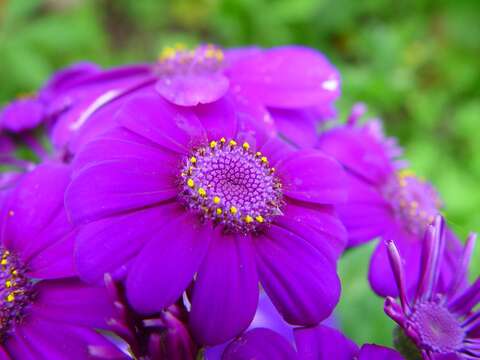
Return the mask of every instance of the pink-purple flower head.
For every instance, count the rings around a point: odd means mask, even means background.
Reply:
[[[319,325],[313,328],[295,328],[294,332],[296,351],[288,341],[278,333],[266,328],[256,328],[247,332],[235,340],[231,342],[224,352],[222,360],[248,360],[252,359],[265,360],[359,360],[403,360],[402,356],[394,350],[373,344],[364,344],[359,348],[356,344],[346,337],[339,331],[324,325]]]
[[[63,193],[69,181],[69,170],[62,165],[52,164],[44,164],[22,178],[16,188],[9,190],[0,213],[0,358],[29,360],[40,359],[57,360],[68,359],[85,359],[95,354],[91,350],[101,345],[109,356],[120,355],[118,351],[94,329],[106,327],[105,319],[113,312],[104,289],[83,284],[75,275],[73,260],[73,238],[76,232],[68,221],[63,204]]]
[[[472,253],[476,236],[472,233],[468,238],[461,259],[450,282],[446,284],[441,283],[440,270],[448,252],[446,248],[445,229],[443,218],[437,216],[434,223],[427,228],[421,256],[420,272],[416,282],[417,287],[413,297],[408,294],[406,288],[406,277],[411,275],[405,271],[402,259],[403,254],[397,248],[393,240],[387,243],[388,252],[392,270],[399,292],[400,303],[391,297],[387,297],[385,304],[385,312],[400,325],[401,331],[397,339],[397,346],[410,355],[407,359],[423,358],[428,360],[449,359],[480,359],[480,311],[477,306],[480,302],[480,281],[479,277],[470,287],[467,279],[469,263]]]
[[[265,135],[259,119],[246,108],[237,108],[227,97],[210,104],[190,108],[173,105],[152,93],[132,98],[116,115],[119,127],[88,144],[76,157],[73,180],[66,193],[66,203],[72,221],[83,226],[77,239],[76,258],[79,271],[83,279],[90,282],[100,282],[107,271],[118,277],[126,275],[127,296],[134,308],[143,313],[157,312],[175,302],[192,281],[190,326],[197,342],[210,345],[221,343],[237,335],[246,328],[254,316],[257,305],[259,281],[285,319],[293,324],[312,325],[329,316],[338,300],[340,285],[336,272],[336,261],[345,246],[345,230],[335,214],[333,206],[345,200],[344,176],[341,168],[335,161],[316,150],[293,151],[287,144]]]
[[[377,246],[370,263],[369,280],[376,293],[383,296],[398,294],[389,270],[388,255],[382,241],[393,239],[402,253],[410,279],[415,278],[419,271],[418,267],[424,232],[442,207],[442,202],[433,186],[410,170],[404,168],[405,162],[400,159],[401,150],[393,139],[387,138],[383,135],[380,122],[376,120],[357,125],[358,114],[353,113],[348,123],[328,131],[320,137],[318,147],[342,163],[348,175],[349,198],[347,202],[337,207],[338,212],[349,233],[349,246],[355,246],[378,237],[382,239]],[[444,271],[442,277],[449,277],[453,266],[460,251],[460,243],[450,230],[447,231],[448,260],[444,264]],[[414,283],[409,279],[408,289],[413,289]]]

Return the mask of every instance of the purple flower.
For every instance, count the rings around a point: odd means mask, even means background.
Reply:
[[[16,133],[34,129],[41,124],[50,120],[56,115],[64,111],[69,104],[63,102],[62,106],[57,105],[52,106],[57,97],[63,97],[65,92],[72,88],[78,81],[98,71],[98,66],[88,63],[79,63],[66,68],[57,72],[37,94],[32,95],[22,96],[6,106],[0,112],[0,130]]]
[[[53,140],[57,147],[68,145],[70,153],[75,154],[79,148],[94,137],[112,128],[115,124],[112,120],[114,114],[126,101],[142,92],[152,92],[178,106],[189,107],[212,103],[226,96],[239,105],[257,109],[261,115],[262,123],[274,127],[273,118],[280,134],[297,145],[304,147],[312,146],[316,139],[316,126],[319,120],[333,117],[336,113],[332,105],[340,93],[340,78],[338,72],[323,55],[308,48],[296,47],[282,47],[265,50],[253,49],[224,51],[215,45],[201,45],[190,51],[181,46],[165,48],[157,62],[145,65],[135,65],[98,73],[75,87],[77,91],[69,94],[81,99],[80,104],[60,119],[53,132]]]
[[[117,114],[118,128],[87,145],[75,158],[73,179],[66,193],[66,203],[71,219],[77,224],[83,225],[76,242],[76,260],[82,279],[95,283],[102,282],[104,272],[112,273],[114,277],[126,276],[126,288],[128,299],[135,309],[142,313],[157,312],[175,302],[195,278],[191,295],[192,309],[189,322],[194,336],[199,343],[209,345],[218,344],[241,333],[252,320],[257,306],[259,281],[277,308],[289,323],[311,326],[329,316],[338,300],[341,287],[336,272],[336,261],[345,246],[345,231],[332,206],[344,201],[343,171],[337,163],[317,150],[294,151],[278,139],[265,136],[261,122],[248,108],[235,108],[226,97],[211,104],[188,108],[175,106],[152,93],[132,98]]]
[[[427,228],[421,256],[420,271],[415,295],[410,297],[406,290],[405,278],[410,274],[405,272],[401,254],[392,240],[387,243],[388,252],[397,287],[399,292],[400,305],[391,297],[387,297],[385,304],[385,312],[398,323],[402,330],[398,339],[398,347],[410,354],[410,358],[417,358],[421,355],[425,359],[480,359],[480,310],[476,308],[480,301],[480,277],[472,285],[467,287],[468,266],[472,253],[476,236],[472,233],[468,238],[459,265],[455,270],[455,275],[447,286],[440,283],[440,268],[447,252],[444,220],[438,215],[434,223]]]
[[[349,246],[355,246],[378,237],[381,239],[373,255],[370,263],[369,280],[375,292],[382,296],[397,294],[392,275],[389,270],[388,256],[383,241],[393,239],[403,255],[409,279],[416,278],[419,270],[418,266],[424,231],[442,207],[442,202],[433,186],[404,167],[404,162],[399,158],[401,151],[393,139],[385,138],[381,130],[381,123],[377,121],[369,121],[362,125],[355,124],[360,114],[353,112],[348,123],[326,132],[320,137],[318,147],[342,163],[348,173],[349,201],[337,207],[338,212],[349,233]],[[447,282],[460,250],[460,243],[451,231],[447,231],[448,258],[445,264],[442,276]],[[412,291],[415,283],[408,279],[407,288]]]
[[[94,328],[106,328],[105,318],[113,312],[104,289],[85,285],[76,278],[73,263],[73,238],[76,232],[67,220],[63,204],[63,193],[69,181],[69,171],[63,165],[45,164],[23,177],[16,188],[10,190],[2,205],[0,220],[0,317],[0,357],[16,359],[83,359],[95,354],[91,350],[100,345],[108,349],[110,355],[120,355]]]
[[[340,332],[327,326],[320,325],[313,328],[300,328],[294,329],[295,343],[297,351],[294,350],[292,346],[287,340],[277,333],[269,329],[263,328],[258,328],[248,331],[230,344],[225,351],[222,358],[224,360],[244,360],[255,359],[288,360],[328,360],[332,359],[339,360],[403,360],[402,356],[394,350],[380,346],[371,344],[365,344],[359,349],[357,345],[347,338]]]

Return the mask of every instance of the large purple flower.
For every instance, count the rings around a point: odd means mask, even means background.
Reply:
[[[74,230],[67,220],[63,204],[63,194],[69,180],[69,171],[61,165],[47,164],[41,166],[21,179],[17,187],[11,190],[3,205],[0,218],[0,358],[5,359],[84,359],[93,356],[95,347],[102,346],[110,356],[119,356],[119,352],[97,332],[94,328],[106,328],[105,318],[113,312],[105,290],[83,284],[75,275],[73,264],[73,244]]]
[[[439,283],[441,263],[445,260],[446,251],[445,226],[442,218],[437,216],[433,225],[429,226],[426,232],[421,259],[420,270],[415,296],[408,296],[406,289],[405,278],[409,275],[405,270],[402,261],[403,254],[399,251],[393,241],[387,242],[388,252],[400,296],[400,305],[392,297],[388,297],[385,302],[385,312],[398,323],[402,330],[397,339],[397,347],[401,349],[413,359],[422,358],[435,360],[476,359],[480,358],[480,311],[477,306],[480,302],[480,278],[477,278],[473,285],[466,287],[469,263],[472,253],[476,236],[472,233],[468,238],[459,265],[448,287]]]
[[[74,163],[75,171],[72,182],[66,193],[66,204],[72,221],[83,226],[77,239],[76,256],[79,272],[84,280],[95,283],[101,281],[107,271],[117,277],[127,273],[126,284],[127,295],[134,308],[143,313],[156,312],[175,302],[194,279],[194,285],[190,294],[192,305],[190,324],[197,341],[209,345],[221,343],[237,335],[248,326],[254,315],[258,299],[259,281],[285,319],[292,324],[312,325],[329,316],[338,300],[341,287],[336,272],[336,261],[345,246],[345,231],[332,206],[345,200],[346,194],[342,169],[335,161],[316,150],[293,151],[289,146],[275,138],[265,136],[259,120],[248,108],[234,108],[227,97],[213,103],[192,108],[178,107],[151,93],[132,98],[117,114],[117,120],[121,126],[86,146],[78,155]]]
[[[248,360],[252,359],[265,360],[359,360],[403,360],[402,356],[394,350],[373,344],[365,344],[360,348],[353,342],[336,329],[320,325],[313,328],[300,328],[294,329],[296,352],[288,341],[276,332],[266,328],[258,328],[248,331],[230,344],[225,351],[222,358],[224,360]]]
[[[319,120],[334,116],[335,112],[333,104],[340,93],[340,78],[338,72],[323,55],[311,49],[299,47],[282,47],[265,50],[255,49],[223,50],[213,45],[201,45],[191,51],[181,46],[165,48],[157,62],[150,64],[129,66],[98,73],[76,84],[75,92],[68,92],[69,96],[81,97],[80,105],[61,118],[53,133],[54,143],[58,146],[68,145],[70,152],[74,154],[84,144],[97,135],[113,127],[112,115],[122,106],[124,102],[144,91],[154,91],[157,95],[173,104],[184,107],[192,107],[204,104],[210,104],[228,95],[231,101],[237,102],[239,106],[246,106],[257,109],[262,115],[262,121],[272,127],[275,124],[279,133],[295,144],[305,147],[312,145],[316,139],[316,126]]]
[[[388,256],[383,241],[393,239],[402,253],[410,279],[417,277],[423,234],[426,228],[440,210],[442,203],[435,189],[425,180],[417,176],[411,171],[404,168],[404,162],[399,158],[401,151],[394,140],[384,137],[380,122],[376,120],[369,121],[362,125],[357,124],[355,119],[358,115],[353,114],[348,123],[326,132],[319,139],[319,148],[342,163],[348,173],[349,201],[337,207],[339,215],[349,232],[349,246],[355,246],[380,236],[381,239],[371,259],[369,277],[370,283],[377,294],[384,296],[397,294],[389,267]],[[442,277],[446,282],[451,274],[451,269],[460,251],[460,243],[450,230],[447,234],[448,257]],[[409,279],[407,287],[412,290],[415,283]]]

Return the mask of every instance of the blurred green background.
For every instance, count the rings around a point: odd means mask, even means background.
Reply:
[[[338,103],[343,117],[355,101],[365,101],[369,106],[369,114],[384,119],[388,133],[399,137],[414,170],[429,179],[438,187],[447,206],[445,214],[448,224],[464,238],[469,230],[480,230],[480,143],[478,130],[480,122],[480,1],[447,0],[409,0],[399,1],[377,0],[224,0],[109,0],[91,1],[69,0],[0,0],[0,105],[20,93],[34,91],[56,69],[79,60],[94,61],[105,66],[154,60],[162,47],[179,41],[189,44],[208,41],[228,47],[256,44],[265,47],[292,43],[308,45],[324,52],[341,71],[343,79],[343,97]],[[337,314],[342,327],[356,342],[378,342],[390,346],[392,323],[383,314],[382,300],[371,294],[366,279],[368,259],[373,248],[371,244],[347,253],[339,266],[345,291]],[[480,250],[476,251],[473,272],[477,276],[480,268]]]

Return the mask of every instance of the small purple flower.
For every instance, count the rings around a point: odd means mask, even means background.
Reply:
[[[342,163],[348,173],[349,201],[337,207],[338,212],[349,233],[349,246],[355,246],[378,237],[382,239],[379,243],[371,259],[369,277],[370,282],[375,292],[381,296],[396,295],[397,291],[393,284],[393,278],[389,271],[388,255],[382,241],[391,239],[395,241],[403,255],[407,270],[409,274],[407,288],[413,290],[414,284],[411,279],[415,278],[419,270],[418,266],[424,231],[442,207],[442,203],[436,191],[431,184],[404,168],[405,164],[399,157],[402,152],[394,139],[385,138],[378,120],[369,121],[362,125],[356,123],[362,112],[358,107],[352,114],[348,123],[326,132],[320,137],[318,147]],[[443,277],[448,278],[460,252],[460,242],[449,229],[447,233],[448,259],[445,263]]]
[[[288,360],[382,360],[403,360],[402,356],[394,350],[380,346],[371,344],[365,344],[360,348],[354,343],[337,330],[323,325],[319,325],[313,328],[298,328],[294,329],[296,352],[288,341],[279,334],[267,328],[257,328],[247,332],[232,342],[226,349],[221,360],[247,360],[251,359]]]
[[[73,239],[75,231],[67,219],[63,204],[63,195],[70,178],[70,172],[63,165],[45,164],[23,177],[16,188],[9,190],[0,213],[0,316],[0,358],[6,358],[30,360],[37,359],[84,359],[94,355],[91,350],[97,346],[104,346],[110,356],[121,354],[94,329],[106,327],[105,319],[113,313],[105,289],[85,285],[76,278],[73,263]]]
[[[385,304],[385,311],[392,319],[396,321],[403,331],[399,334],[397,347],[405,352],[408,359],[414,359],[421,358],[419,354],[425,359],[480,359],[480,310],[476,308],[480,301],[480,277],[475,281],[473,285],[467,286],[468,267],[475,241],[476,235],[472,234],[468,237],[459,265],[455,270],[455,275],[447,286],[440,283],[440,268],[447,252],[446,245],[444,220],[438,215],[434,223],[427,228],[421,256],[421,263],[415,296],[409,296],[406,290],[406,276],[401,254],[392,240],[387,243],[388,252],[397,287],[399,292],[400,305],[391,297],[387,297]]]
[[[259,280],[277,308],[288,322],[302,325],[313,325],[329,316],[338,300],[341,286],[336,272],[336,262],[345,245],[345,231],[332,206],[344,201],[343,171],[336,162],[317,150],[296,151],[276,138],[266,136],[255,113],[248,112],[249,108],[236,108],[226,97],[210,104],[190,108],[175,106],[152,93],[133,98],[118,111],[116,119],[121,126],[88,144],[75,158],[73,179],[66,193],[66,204],[73,223],[83,225],[77,239],[76,256],[79,272],[84,280],[99,284],[107,271],[116,278],[125,275],[127,296],[133,307],[142,313],[155,313],[175,303],[195,277],[191,297],[192,306],[190,325],[196,341],[208,345],[219,344],[241,333],[252,320],[257,306]]]

